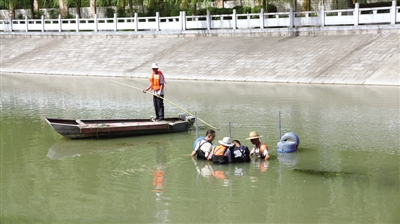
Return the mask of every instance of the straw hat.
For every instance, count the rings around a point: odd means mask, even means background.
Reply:
[[[250,131],[249,137],[245,139],[249,140],[253,139],[257,139],[264,136],[257,135],[259,134],[256,132],[256,131],[252,131],[251,133]]]
[[[231,139],[228,137],[224,137],[223,140],[219,140],[218,142],[222,145],[229,147],[233,146],[235,144],[233,144]]]

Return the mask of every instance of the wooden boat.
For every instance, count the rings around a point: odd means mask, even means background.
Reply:
[[[92,138],[108,138],[123,137],[144,135],[168,133],[187,131],[194,123],[195,118],[186,114],[179,114],[177,117],[165,118],[165,120],[159,121],[153,121],[150,119],[109,119],[77,120],[69,119],[45,118],[47,123],[60,134],[65,137],[73,139]]]

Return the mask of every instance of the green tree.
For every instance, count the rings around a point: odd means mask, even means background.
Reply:
[[[80,13],[81,9],[80,11],[81,7],[81,0],[75,0],[76,8],[76,12],[79,18],[81,18],[81,11]]]

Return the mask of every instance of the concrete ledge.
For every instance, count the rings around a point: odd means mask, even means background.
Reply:
[[[371,34],[380,34],[391,33],[400,34],[400,24],[394,25],[375,25],[353,26],[336,26],[314,27],[277,28],[253,29],[238,29],[234,30],[230,29],[195,30],[177,31],[149,31],[127,32],[123,31],[117,32],[112,31],[108,32],[26,32],[0,32],[0,37],[11,38],[23,37],[26,38],[40,37],[63,38],[70,38],[74,37],[81,38],[93,38],[97,37],[106,38],[138,38],[181,37],[278,37],[301,36],[317,36],[348,35]]]

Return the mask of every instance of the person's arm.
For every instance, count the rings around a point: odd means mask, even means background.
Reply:
[[[263,153],[266,161],[267,160],[271,157],[270,156],[268,150],[268,149],[267,145],[265,149],[264,148],[264,153]]]
[[[193,150],[191,154],[192,157],[196,155],[197,150]]]
[[[206,158],[208,159],[206,160],[211,160],[214,153],[215,147],[213,147],[210,143],[210,150],[209,154]]]
[[[255,152],[254,146],[250,152],[250,155],[254,155],[254,150]]]
[[[270,157],[268,150],[268,148],[265,149],[263,155],[264,153],[264,159],[267,161]]]
[[[160,79],[160,92],[161,94],[164,89],[165,79],[164,81],[164,76],[161,72]]]
[[[145,93],[152,88],[152,84],[150,83],[148,87],[145,89],[143,89],[143,93]]]
[[[229,163],[233,162],[232,161],[231,156],[231,152],[229,148],[228,148],[225,153],[225,156],[229,157],[228,158]]]

